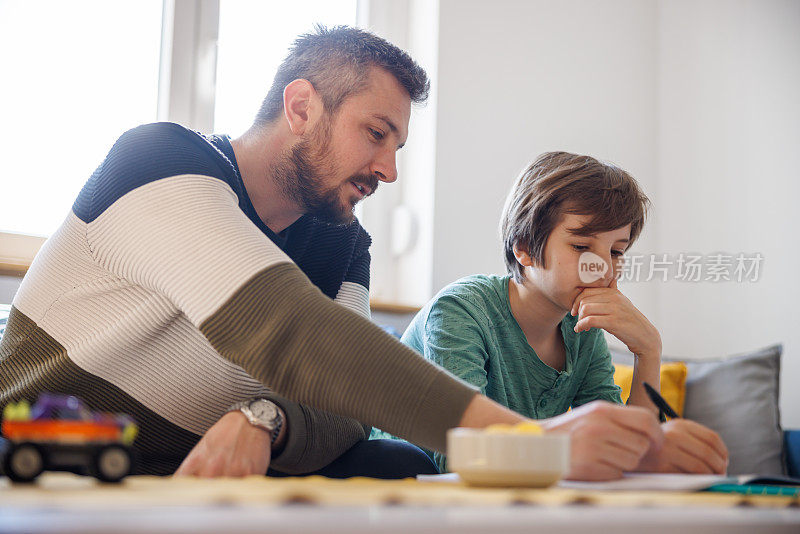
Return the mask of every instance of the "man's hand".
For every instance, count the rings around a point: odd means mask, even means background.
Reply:
[[[635,471],[650,472],[679,472],[701,474],[725,474],[728,463],[728,451],[720,437],[713,431],[695,422],[685,419],[674,419],[661,425],[665,436],[665,442],[662,448],[648,452],[637,467]]]
[[[175,474],[177,476],[217,477],[221,476],[240,477],[254,474],[265,475],[269,466],[271,455],[270,434],[265,430],[250,424],[244,414],[238,411],[231,411],[220,418],[206,433],[187,456]]]
[[[572,315],[578,315],[578,320],[575,326],[575,332],[586,331],[593,327],[600,328],[607,331],[624,343],[633,354],[640,356],[660,358],[662,345],[659,332],[651,322],[634,306],[632,302],[619,291],[615,277],[608,288],[585,288],[574,300],[571,310]]]
[[[621,478],[623,472],[633,470],[639,465],[647,451],[659,451],[664,441],[664,435],[656,419],[650,411],[639,407],[625,407],[602,401],[594,401],[561,415],[539,422],[546,432],[561,432],[570,434],[571,449],[570,468],[567,478],[578,480],[609,480]]]

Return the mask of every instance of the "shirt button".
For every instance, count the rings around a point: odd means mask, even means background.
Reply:
[[[547,404],[547,401],[544,399],[542,399],[539,404],[541,408],[545,408]]]

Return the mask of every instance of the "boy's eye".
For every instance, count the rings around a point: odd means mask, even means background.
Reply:
[[[378,130],[371,128],[369,128],[370,133],[372,137],[379,141],[383,139],[384,135],[384,133]]]
[[[585,245],[572,245],[573,249],[577,251],[584,251],[589,250],[589,246]],[[615,257],[620,257],[624,255],[624,251],[616,250],[612,250],[611,255]]]

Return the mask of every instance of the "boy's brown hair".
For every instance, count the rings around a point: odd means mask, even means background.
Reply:
[[[507,199],[501,220],[500,229],[504,247],[504,259],[509,273],[519,282],[524,278],[523,269],[514,255],[514,246],[528,253],[539,266],[545,267],[544,251],[547,239],[566,213],[592,216],[591,220],[577,231],[576,235],[587,236],[616,229],[631,224],[629,247],[641,233],[650,202],[633,177],[625,171],[611,164],[603,163],[592,157],[564,152],[549,152],[541,155],[519,175]]]

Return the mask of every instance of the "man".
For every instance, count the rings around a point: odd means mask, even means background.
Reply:
[[[411,104],[427,98],[427,75],[408,55],[382,39],[356,28],[319,29],[298,39],[280,69],[252,128],[239,139],[201,135],[170,123],[146,125],[124,133],[83,188],[68,217],[35,259],[16,296],[0,351],[0,406],[47,391],[79,395],[95,410],[128,412],[139,422],[140,473],[183,474],[207,476],[263,473],[270,467],[288,473],[305,473],[326,465],[368,434],[370,424],[429,448],[443,451],[447,428],[518,422],[524,418],[484,397],[368,322],[369,237],[352,216],[353,205],[396,178],[395,153],[406,141]],[[594,476],[582,467],[615,455],[613,447],[597,447],[596,443],[624,443],[629,458],[659,447],[664,438],[654,417],[645,410],[594,404],[547,422],[547,430],[570,432],[581,460],[572,476]]]

